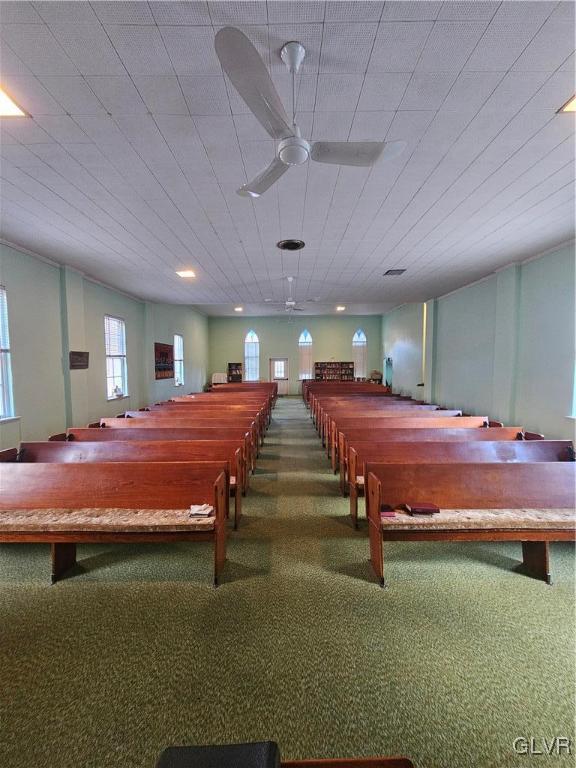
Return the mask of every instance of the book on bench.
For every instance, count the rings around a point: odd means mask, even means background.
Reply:
[[[394,518],[396,515],[395,509],[387,504],[382,504],[380,510],[380,514],[381,518]]]
[[[214,509],[211,505],[207,504],[200,505],[190,505],[189,514],[190,517],[208,517],[212,515],[214,511]]]
[[[426,502],[415,502],[413,503],[403,503],[402,508],[410,515],[431,515],[441,512],[438,506],[432,503]]]

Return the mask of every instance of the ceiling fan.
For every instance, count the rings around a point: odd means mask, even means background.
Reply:
[[[305,49],[300,43],[293,41],[286,43],[279,53],[292,75],[292,121],[288,116],[262,59],[256,49],[243,32],[233,27],[226,27],[218,31],[215,37],[215,50],[224,71],[243,100],[270,136],[278,143],[276,155],[268,167],[252,180],[236,191],[239,195],[257,198],[273,185],[292,165],[302,165],[310,159],[318,162],[340,165],[370,167],[381,157],[390,158],[398,156],[406,146],[405,141],[383,142],[354,142],[318,141],[311,144],[303,138],[295,121],[295,77],[301,66],[305,56]]]
[[[292,285],[295,279],[293,276],[288,276],[286,279],[289,285],[288,291],[289,297],[283,302],[266,302],[271,306],[277,306],[281,308],[274,311],[279,312],[287,312],[290,316],[293,312],[300,311],[300,312],[305,311],[305,308],[297,305],[302,304],[313,304],[316,306],[331,306],[315,299],[313,300],[306,300],[302,302],[296,301],[292,296]]]

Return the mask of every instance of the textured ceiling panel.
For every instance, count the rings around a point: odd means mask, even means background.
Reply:
[[[574,237],[574,115],[556,113],[574,92],[574,2],[477,1],[473,2],[280,1],[214,2],[0,2],[2,85],[32,117],[0,120],[1,230],[3,239],[73,266],[102,281],[144,298],[197,305],[210,314],[233,314],[234,304],[243,303],[246,314],[272,314],[282,323],[291,319],[264,298],[283,301],[292,293],[309,314],[333,313],[335,303],[345,303],[349,312],[378,313],[399,304],[440,294]],[[258,201],[238,197],[234,190],[261,171],[274,158],[274,143],[224,76],[214,50],[214,34],[224,25],[240,26],[263,56],[288,113],[292,110],[292,80],[278,54],[285,41],[299,40],[308,51],[295,87],[297,120],[304,136],[312,140],[404,141],[408,144],[401,156],[365,169],[313,163],[291,169]],[[292,254],[279,252],[274,243],[289,236],[306,240],[306,250]],[[381,277],[386,268],[407,267],[407,273],[394,282]],[[196,269],[196,281],[180,281],[174,270],[184,267]]]

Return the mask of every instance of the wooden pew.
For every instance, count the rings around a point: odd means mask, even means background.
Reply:
[[[551,584],[548,541],[576,541],[575,512],[576,462],[453,464],[380,464],[368,462],[366,466],[367,482],[366,492],[371,562],[380,583],[384,587],[383,541],[522,541],[523,566],[529,573]],[[399,511],[394,518],[383,518],[380,513],[383,504],[396,508],[405,503],[426,502],[436,504],[442,512],[429,516],[413,517]]]
[[[358,497],[363,494],[366,482],[365,471],[367,463],[390,464],[413,464],[535,462],[574,461],[574,450],[571,441],[554,440],[526,441],[511,440],[507,441],[430,442],[377,443],[357,442],[348,445],[348,486],[350,497],[350,515],[355,527],[358,527]]]
[[[201,468],[186,462],[166,463],[129,463],[42,464],[0,463],[0,473],[2,492],[0,499],[0,542],[50,543],[52,551],[52,582],[56,581],[76,563],[76,543],[128,543],[194,541],[208,541],[214,545],[214,584],[217,585],[226,559],[226,478],[221,463],[204,463]],[[211,504],[216,512],[210,520],[197,522],[187,515],[190,504]]]
[[[24,442],[20,444],[17,461],[27,463],[75,463],[94,462],[98,463],[139,461],[158,462],[166,461],[171,462],[183,461],[198,464],[206,462],[221,462],[226,474],[230,492],[235,498],[234,528],[237,529],[241,516],[241,505],[244,470],[243,465],[242,450],[234,440],[227,443],[205,441],[200,443],[172,440],[166,441],[64,442]]]
[[[462,420],[475,417],[462,417],[455,421],[451,421],[446,425],[428,428],[428,424],[416,427],[403,427],[367,429],[350,429],[345,432],[338,431],[338,457],[341,489],[344,494],[347,471],[347,459],[348,447],[351,442],[412,442],[431,441],[435,442],[481,440],[495,441],[508,440],[524,440],[523,427],[496,427],[485,428],[485,424],[477,424],[473,426],[461,426]]]
[[[383,418],[379,417],[364,419],[341,419],[335,425],[329,436],[329,454],[333,471],[337,470],[339,455],[340,433],[345,437],[348,431],[365,429],[367,433],[377,429],[416,428],[436,429],[441,428],[470,427],[481,428],[488,427],[488,419],[484,416],[462,417],[464,416],[450,415],[451,412],[444,412],[444,416],[437,416],[435,411],[424,415],[399,417],[389,416]]]
[[[227,444],[231,441],[242,447],[244,475],[243,480],[243,490],[244,494],[249,485],[249,478],[248,469],[253,469],[253,459],[250,446],[250,433],[242,428],[220,430],[216,435],[213,429],[197,428],[161,428],[153,429],[135,427],[129,430],[110,428],[105,429],[83,428],[69,428],[66,433],[59,433],[50,437],[49,441],[80,441],[85,442],[142,441],[190,441],[204,443],[222,443]]]

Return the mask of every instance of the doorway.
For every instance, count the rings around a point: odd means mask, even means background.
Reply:
[[[270,381],[276,382],[278,387],[278,395],[281,396],[288,395],[289,389],[289,377],[288,358],[270,358]]]

